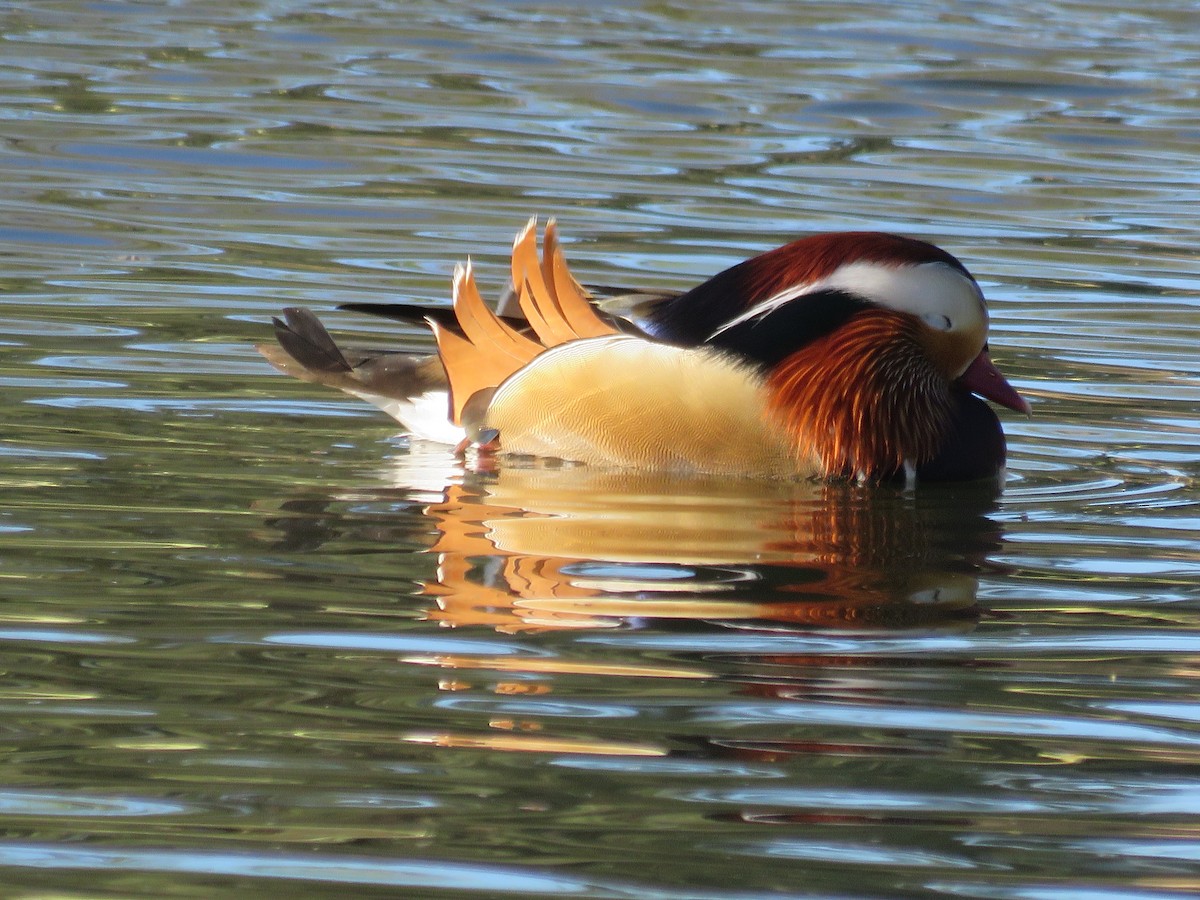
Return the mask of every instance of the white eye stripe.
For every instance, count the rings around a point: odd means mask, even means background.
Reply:
[[[951,330],[957,320],[964,327],[986,321],[987,315],[982,293],[974,281],[952,266],[939,262],[893,266],[881,263],[860,261],[841,266],[825,278],[806,284],[792,286],[760,302],[728,322],[711,335],[710,339],[737,325],[766,315],[803,296],[827,290],[843,290],[890,308],[920,316],[937,330]]]

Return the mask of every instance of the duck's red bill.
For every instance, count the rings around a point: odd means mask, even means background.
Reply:
[[[1009,383],[991,361],[987,350],[985,348],[967,368],[957,381],[970,391],[1003,406],[1027,415],[1031,413],[1031,406]]]

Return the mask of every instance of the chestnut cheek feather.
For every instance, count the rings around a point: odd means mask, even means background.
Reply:
[[[827,477],[863,477],[873,480],[887,479],[901,471],[907,461],[919,465],[935,456],[948,429],[954,402],[949,380],[939,372],[922,347],[918,322],[909,314],[873,308],[857,314],[841,328],[784,359],[768,373],[767,384],[771,409],[793,436],[799,452],[815,452]]]

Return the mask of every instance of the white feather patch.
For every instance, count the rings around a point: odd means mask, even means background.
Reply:
[[[407,399],[400,399],[364,392],[352,392],[357,396],[375,406],[399,422],[407,432],[418,438],[447,444],[456,445],[464,439],[466,434],[462,426],[454,425],[449,419],[449,403],[447,390],[427,392]]]
[[[982,293],[975,282],[950,266],[940,262],[894,265],[868,261],[858,261],[843,265],[823,279],[790,287],[760,302],[722,326],[710,338],[744,322],[763,317],[803,296],[829,290],[845,291],[891,309],[914,314],[939,330],[969,330],[988,320]]]

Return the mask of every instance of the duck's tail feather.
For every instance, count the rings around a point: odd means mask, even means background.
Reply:
[[[294,362],[310,373],[348,373],[352,371],[352,367],[318,318],[308,308],[290,307],[283,310],[283,319],[273,317],[275,336],[280,346]]]
[[[255,348],[280,371],[306,381],[328,385],[352,392],[370,391],[386,395],[409,396],[413,389],[422,391],[439,385],[445,389],[445,378],[435,357],[421,358],[389,351],[339,347],[316,315],[306,308],[295,307],[284,309],[284,319],[273,319],[277,344],[258,343]]]
[[[512,273],[519,318],[499,315],[485,304],[476,286],[470,262],[456,269],[453,284],[453,308],[426,308],[410,304],[345,304],[338,308],[412,322],[423,321],[432,329],[438,346],[438,357],[423,360],[396,353],[360,352],[339,348],[317,317],[305,308],[289,308],[274,322],[278,346],[261,344],[256,347],[277,369],[304,380],[329,385],[369,400],[424,437],[431,429],[418,427],[403,417],[418,398],[427,409],[432,392],[449,390],[447,428],[457,434],[482,410],[491,391],[550,347],[580,339],[620,333],[592,307],[589,294],[572,276],[559,248],[554,221],[546,225],[540,261],[537,254],[536,221],[532,219],[513,244]]]
[[[302,380],[336,388],[373,404],[397,420],[411,433],[434,440],[455,444],[461,438],[461,430],[451,426],[446,417],[448,383],[443,366],[437,356],[417,357],[402,353],[339,347],[316,316],[306,308],[287,308],[282,319],[274,319],[277,344],[257,343],[256,348],[277,370]]]

